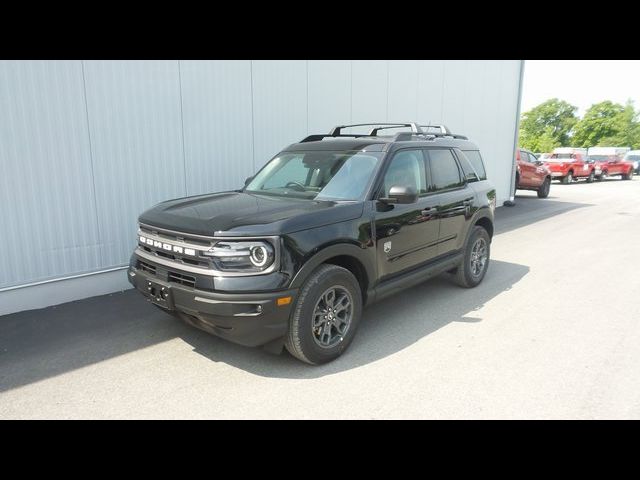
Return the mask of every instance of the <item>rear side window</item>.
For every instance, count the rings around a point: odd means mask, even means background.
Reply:
[[[477,150],[466,150],[462,153],[464,153],[478,174],[481,180],[487,180],[486,172],[482,158],[480,152]]]
[[[432,183],[433,189],[437,191],[442,190],[459,187],[463,185],[463,183],[457,163],[452,151],[448,149],[430,149],[425,151],[429,158]]]

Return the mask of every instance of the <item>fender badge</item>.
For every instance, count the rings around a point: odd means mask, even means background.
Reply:
[[[391,249],[392,243],[393,242],[389,241],[384,243],[383,248],[385,253],[389,253]]]

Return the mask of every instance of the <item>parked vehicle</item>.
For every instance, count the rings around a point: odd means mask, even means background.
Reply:
[[[281,151],[240,189],[161,202],[140,215],[137,244],[128,269],[128,280],[155,305],[194,326],[221,337],[246,346],[264,345],[269,351],[278,352],[285,346],[296,358],[315,365],[335,359],[348,347],[356,333],[364,306],[446,271],[461,287],[474,287],[482,281],[488,269],[497,191],[487,179],[479,147],[462,135],[455,135],[442,125],[437,133],[427,133],[416,123],[400,124],[366,124],[373,127],[367,135],[342,133],[345,128],[364,125],[337,126],[328,134],[311,135]],[[408,128],[412,131],[385,136],[377,134],[387,128]]]
[[[640,150],[629,150],[625,155],[623,159],[625,161],[631,162],[633,164],[634,168],[634,173],[636,174],[640,174]]]
[[[545,164],[551,172],[552,179],[561,181],[561,183],[566,184],[572,183],[575,179],[584,178],[590,183],[595,179],[597,174],[595,165],[586,161],[587,153],[587,149],[582,148],[564,147],[559,147],[554,149],[553,153],[545,160]]]
[[[608,177],[620,175],[623,180],[628,180],[632,178],[634,169],[634,163],[622,159],[625,154],[629,151],[629,148],[609,147],[591,147],[588,151],[588,161],[596,166],[597,173],[597,177],[600,181]]]
[[[538,160],[534,154],[527,150],[521,149],[516,149],[516,173],[515,190],[532,190],[536,191],[539,198],[547,198],[549,194],[552,176],[549,169],[542,161]]]

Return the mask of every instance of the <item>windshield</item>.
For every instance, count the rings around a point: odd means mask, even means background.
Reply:
[[[557,154],[552,154],[549,158],[545,159],[550,162],[561,162],[565,160],[569,160],[569,159],[573,158],[573,154],[567,153],[561,153]]]
[[[300,152],[282,153],[268,163],[245,188],[246,192],[317,200],[356,200],[361,199],[383,154],[383,152],[327,151]]]
[[[604,155],[592,155],[588,157],[590,158],[589,159],[596,162],[601,162],[608,161],[609,157],[610,156]]]

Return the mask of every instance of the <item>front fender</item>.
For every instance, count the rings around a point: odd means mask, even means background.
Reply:
[[[367,277],[368,286],[374,283],[376,266],[375,263],[375,250],[372,255],[371,248],[362,248],[353,244],[341,243],[331,245],[323,248],[311,257],[300,269],[295,275],[291,283],[291,288],[300,288],[312,272],[323,263],[332,258],[338,256],[348,256],[357,260],[361,265]]]

